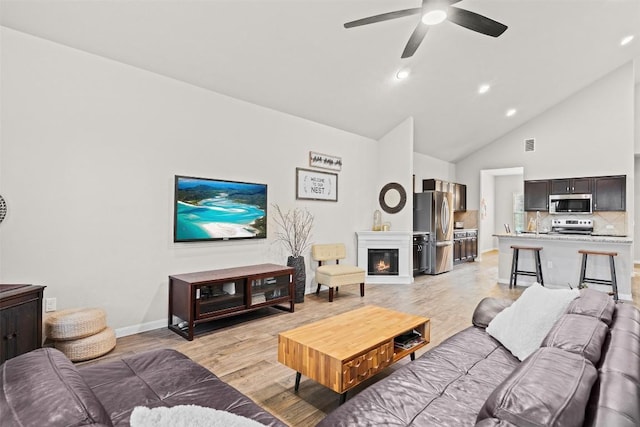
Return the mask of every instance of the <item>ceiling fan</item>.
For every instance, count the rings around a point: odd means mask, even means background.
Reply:
[[[430,26],[442,22],[446,19],[458,25],[477,32],[494,37],[500,36],[508,27],[501,23],[476,13],[467,10],[452,6],[462,0],[422,0],[422,7],[399,10],[372,16],[345,23],[344,28],[350,28],[417,14],[421,14],[422,18],[417,25],[406,45],[401,57],[407,58],[413,55],[428,32]]]

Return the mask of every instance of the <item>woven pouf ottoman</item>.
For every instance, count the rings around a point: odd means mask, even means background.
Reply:
[[[71,361],[76,362],[83,361],[96,358],[105,354],[112,350],[116,344],[116,338],[114,329],[107,327],[98,333],[87,337],[78,339],[65,341],[55,341],[55,348],[63,352]]]
[[[116,342],[114,330],[106,326],[106,311],[99,308],[84,308],[80,309],[68,309],[52,313],[45,321],[45,334],[47,338],[53,340],[55,348],[59,349],[72,361],[88,360],[105,354],[115,347]]]

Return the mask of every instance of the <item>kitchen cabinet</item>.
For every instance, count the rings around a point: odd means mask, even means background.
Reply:
[[[454,183],[453,199],[454,211],[466,211],[466,185],[462,184]]]
[[[467,260],[473,261],[478,255],[477,233],[479,232],[475,231],[467,231]]]
[[[477,256],[477,230],[462,230],[458,231],[454,231],[454,264],[460,264],[460,263],[473,261]]]
[[[620,176],[594,177],[593,196],[593,211],[626,211],[626,175]]]
[[[592,184],[595,179],[588,177],[583,178],[576,178],[554,179],[550,181],[550,194],[556,195],[557,194],[592,194]]]
[[[549,180],[533,180],[524,182],[524,211],[548,211],[549,187]]]
[[[466,237],[466,232],[462,232],[454,231],[453,249],[454,257],[453,261],[455,265],[462,262],[462,257],[464,241]]]
[[[453,211],[466,211],[466,185],[457,183],[454,183],[438,179],[425,179],[423,182],[423,191],[438,191],[451,192],[453,195]]]

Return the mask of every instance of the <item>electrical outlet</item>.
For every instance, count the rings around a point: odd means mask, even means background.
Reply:
[[[552,269],[553,268],[553,264],[552,261],[548,260],[550,261],[547,261],[547,267],[548,269]]]
[[[45,298],[45,312],[49,312],[56,311],[57,307],[57,299],[55,298]]]

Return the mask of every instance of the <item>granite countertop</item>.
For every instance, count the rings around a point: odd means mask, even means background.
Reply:
[[[601,243],[632,243],[633,241],[631,237],[616,235],[605,235],[601,234],[597,235],[581,235],[552,233],[540,233],[537,235],[534,233],[497,233],[492,236],[500,238],[513,238],[537,240],[535,239],[544,240],[569,241],[603,242]]]

